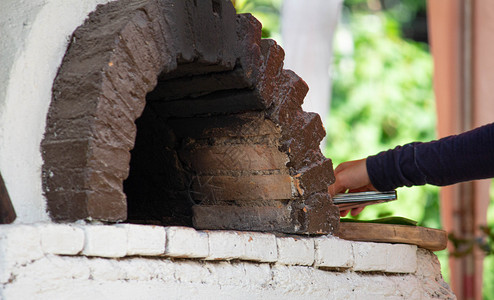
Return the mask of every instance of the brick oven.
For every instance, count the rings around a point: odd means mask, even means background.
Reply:
[[[261,24],[250,15],[236,15],[230,0],[32,0],[28,2],[0,1],[0,35],[9,42],[0,44],[0,112],[0,172],[6,186],[0,185],[0,200],[10,198],[18,218],[11,224],[0,224],[0,299],[273,299],[455,299],[442,277],[436,255],[415,245],[349,241],[335,237],[339,224],[338,210],[326,190],[334,179],[331,161],[320,153],[319,144],[325,134],[319,115],[300,109],[308,87],[294,72],[283,69],[284,50],[273,41],[261,39]],[[0,220],[9,223],[15,216],[1,211]],[[0,201],[2,210],[11,203]]]
[[[261,40],[261,25],[252,15],[237,15],[229,1],[208,1],[118,1],[99,8],[75,31],[55,81],[42,147],[43,160],[43,186],[50,215],[56,221],[95,220],[110,222],[128,221],[133,223],[194,226],[200,229],[228,229],[317,234],[331,233],[338,227],[338,209],[333,205],[326,188],[334,181],[331,160],[322,155],[318,145],[326,134],[318,114],[303,112],[301,105],[308,89],[304,81],[291,71],[283,69],[284,50],[272,40]]]

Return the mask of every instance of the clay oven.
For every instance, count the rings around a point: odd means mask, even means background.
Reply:
[[[302,111],[301,105],[308,88],[304,81],[291,71],[283,69],[284,52],[273,40],[261,40],[261,24],[250,15],[237,15],[228,0],[197,1],[142,0],[113,2],[97,8],[74,33],[54,83],[44,139],[42,143],[43,167],[43,186],[50,216],[57,221],[91,220],[171,225],[192,225],[200,229],[224,229],[253,230],[316,234],[331,233],[338,228],[338,209],[332,203],[326,188],[334,181],[331,161],[320,153],[319,144],[325,134],[319,115]]]

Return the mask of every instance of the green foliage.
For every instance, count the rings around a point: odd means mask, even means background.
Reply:
[[[333,159],[335,165],[345,161],[361,158],[411,141],[428,141],[435,138],[435,110],[432,83],[432,60],[426,45],[404,40],[400,36],[399,24],[386,13],[354,13],[349,16],[348,25],[340,29],[335,36],[333,90],[331,113],[327,128],[328,136],[325,154]],[[420,225],[439,228],[438,188],[427,186],[400,189],[398,201],[366,208],[359,218],[374,218],[392,215],[399,215],[418,220]]]
[[[494,299],[494,255],[489,255],[484,260],[483,285],[483,299],[487,300],[490,299]],[[490,194],[490,202],[487,213],[488,226],[490,229],[490,236],[488,236],[487,241],[489,243],[490,247],[491,254],[492,254],[494,247],[494,238],[493,234],[494,230],[494,179],[491,183]]]
[[[344,5],[350,9],[354,13],[360,13],[362,12],[369,13],[373,11],[378,10],[388,15],[392,19],[399,22],[401,28],[405,27],[411,23],[420,13],[425,13],[427,4],[425,0],[345,0]]]

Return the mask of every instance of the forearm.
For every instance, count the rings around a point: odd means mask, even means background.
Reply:
[[[372,184],[379,190],[391,190],[401,186],[407,186],[429,184],[442,186],[464,181],[494,177],[494,123],[492,123],[459,135],[451,136],[439,140],[426,143],[412,143],[389,150],[367,158],[367,169]]]

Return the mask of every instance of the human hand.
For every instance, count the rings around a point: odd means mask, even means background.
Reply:
[[[366,159],[359,159],[361,160],[349,161],[338,165],[334,172],[336,179],[334,183],[328,188],[329,193],[333,196],[339,193],[350,192],[376,191],[375,187],[371,183],[367,172],[366,163]],[[351,209],[351,215],[354,216],[360,213],[365,208],[363,207]],[[348,214],[349,210],[340,211],[340,215],[344,216]]]

